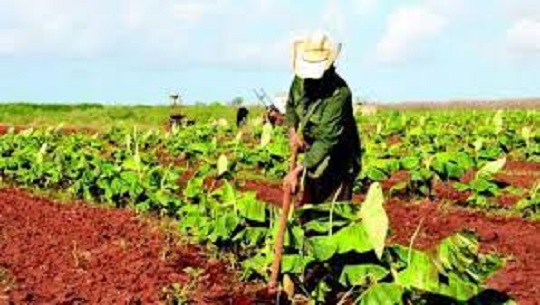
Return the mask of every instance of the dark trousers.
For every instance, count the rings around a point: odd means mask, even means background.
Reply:
[[[304,191],[300,201],[300,205],[309,203],[312,204],[349,201],[352,200],[354,182],[356,176],[348,173],[329,173],[318,178],[314,179],[306,176],[304,183]]]

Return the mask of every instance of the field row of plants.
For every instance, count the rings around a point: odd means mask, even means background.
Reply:
[[[385,181],[398,172],[407,172],[406,178],[390,186],[389,195],[396,193],[405,194],[410,198],[434,196],[433,184],[438,181],[449,183],[458,191],[468,193],[465,201],[459,204],[486,209],[498,207],[495,199],[502,194],[512,194],[522,199],[513,209],[528,216],[535,216],[538,212],[538,184],[528,188],[521,188],[496,181],[493,176],[503,169],[507,160],[538,162],[540,157],[540,136],[534,128],[539,121],[533,112],[498,112],[484,119],[484,125],[474,129],[463,117],[471,121],[478,121],[483,113],[459,116],[388,114],[361,120],[363,151],[362,170],[356,182],[356,191],[364,193],[371,183]],[[43,156],[58,149],[63,155],[81,149],[89,154],[78,161],[77,172],[71,169],[72,156],[47,158],[34,175],[39,175],[41,171],[49,171],[47,179],[34,177],[31,172],[22,171],[25,176],[16,178],[17,183],[47,187],[63,187],[65,181],[77,180],[79,176],[86,179],[76,186],[70,185],[70,192],[84,195],[86,199],[103,196],[117,204],[128,202],[112,195],[113,190],[103,187],[89,189],[90,180],[101,180],[94,169],[106,169],[98,175],[110,175],[106,178],[114,182],[114,189],[120,193],[133,183],[126,172],[120,177],[121,169],[136,169],[140,164],[139,159],[144,158],[152,162],[149,166],[155,171],[156,180],[161,175],[170,175],[172,180],[182,171],[195,171],[203,164],[217,164],[219,159],[227,163],[228,172],[239,178],[277,180],[284,176],[287,168],[288,148],[285,128],[274,128],[260,125],[242,130],[217,124],[206,124],[174,129],[169,133],[158,131],[139,132],[135,130],[117,129],[93,136],[78,134],[67,136],[53,130],[29,131],[22,134],[10,134],[3,137],[3,163],[8,164],[7,173],[16,173],[16,168],[24,169],[25,163],[32,164],[31,158],[34,150],[42,151]],[[463,182],[462,177],[468,173],[482,169],[473,178]],[[130,194],[121,198],[136,199],[136,194]],[[457,132],[457,128],[461,128],[464,132]]]
[[[76,197],[98,202],[113,203],[118,206],[133,205],[138,209],[166,213],[179,219],[180,230],[198,242],[213,244],[221,250],[234,254],[238,267],[242,269],[246,280],[267,279],[270,265],[273,259],[272,248],[278,210],[257,200],[253,192],[240,193],[227,178],[228,169],[221,164],[202,166],[182,190],[178,190],[177,179],[180,174],[175,169],[160,165],[153,154],[141,152],[140,144],[146,136],[126,133],[122,147],[115,147],[102,138],[81,135],[61,136],[56,132],[38,132],[3,135],[0,169],[3,177],[18,184],[46,189],[64,190]],[[345,300],[354,300],[361,304],[379,304],[383,299],[390,304],[399,304],[402,299],[417,300],[445,299],[466,301],[478,296],[487,277],[500,267],[504,261],[493,255],[479,255],[476,237],[469,233],[459,233],[447,239],[431,253],[395,245],[386,245],[385,240],[389,227],[383,204],[382,190],[378,184],[373,184],[364,204],[360,206],[349,203],[331,203],[319,206],[307,206],[297,210],[289,225],[283,269],[288,289],[295,283],[295,297],[301,296],[313,302],[326,302],[335,297]],[[204,181],[210,176],[221,175],[221,186],[216,188],[204,188]]]
[[[428,195],[432,180],[454,181],[459,188],[472,190],[471,204],[484,207],[501,189],[492,179],[508,159],[538,162],[540,146],[534,126],[538,126],[537,114],[524,112],[498,112],[493,114],[475,113],[447,117],[435,115],[386,113],[360,122],[364,147],[363,168],[359,178],[358,191],[369,193],[362,205],[335,202],[317,206],[306,206],[296,210],[289,222],[283,266],[283,285],[292,297],[302,297],[314,303],[353,301],[360,304],[400,304],[405,300],[417,303],[434,303],[476,301],[482,303],[482,283],[504,263],[502,259],[494,255],[480,255],[478,241],[471,232],[460,232],[446,239],[430,251],[415,251],[412,240],[410,247],[387,244],[386,239],[390,227],[384,208],[383,192],[379,183],[396,171],[405,170],[411,173],[411,179],[404,184],[407,191],[420,196]],[[276,179],[285,175],[288,147],[285,130],[267,125],[252,126],[251,130],[240,130],[224,124],[207,124],[175,129],[169,132],[114,129],[102,134],[62,134],[59,128],[46,130],[31,130],[3,135],[0,142],[0,176],[12,184],[65,193],[76,198],[176,217],[179,221],[180,230],[198,242],[211,244],[234,255],[237,267],[242,269],[246,280],[267,280],[273,256],[272,247],[279,210],[256,199],[255,193],[237,191],[237,178],[252,174]],[[525,194],[518,207],[534,214],[538,209],[537,189],[519,190]],[[460,177],[470,170],[479,170],[470,182],[458,183]],[[189,181],[179,181],[187,172]]]
[[[174,129],[170,132],[116,129],[100,134],[80,134],[64,135],[59,128],[44,130],[32,130],[4,135],[0,144],[0,174],[18,184],[53,190],[59,189],[90,201],[108,202],[120,206],[136,202],[139,208],[147,210],[157,204],[168,214],[179,200],[173,195],[178,188],[177,180],[183,172],[193,173],[204,165],[216,168],[218,163],[229,178],[260,179],[280,181],[287,169],[288,147],[285,128],[273,128],[268,125],[257,125],[241,130],[225,124],[205,124]],[[540,136],[534,128],[540,121],[535,112],[499,112],[493,113],[487,112],[450,114],[387,113],[373,117],[363,118],[360,122],[363,150],[362,170],[356,182],[356,191],[363,194],[373,182],[383,182],[397,173],[406,172],[406,176],[385,190],[389,196],[405,194],[408,199],[423,198],[437,196],[433,186],[438,182],[449,183],[454,190],[467,194],[461,202],[454,202],[466,206],[484,209],[498,209],[497,198],[503,194],[512,194],[520,199],[510,210],[528,217],[537,217],[540,205],[538,177],[533,172],[523,178],[537,181],[529,187],[517,187],[494,179],[495,174],[502,171],[507,160],[537,163],[540,155]],[[467,180],[462,180],[463,176],[471,172],[475,173]],[[151,170],[150,175],[141,175],[146,170]],[[484,122],[475,126],[469,122]],[[213,176],[224,174],[215,172]]]
[[[434,196],[433,182],[450,183],[457,191],[466,192],[470,195],[458,204],[486,209],[497,208],[497,198],[502,194],[512,194],[523,199],[516,207],[526,215],[538,213],[537,184],[527,188],[519,187],[494,179],[495,173],[503,171],[506,161],[519,161],[533,164],[540,162],[540,135],[535,128],[540,122],[539,114],[524,111],[500,112],[444,113],[419,114],[415,113],[388,113],[359,120],[363,146],[362,169],[357,180],[356,191],[365,192],[371,183],[384,181],[401,172],[407,173],[406,178],[391,187],[390,193],[405,193],[409,198]],[[282,128],[272,130],[269,126],[250,130],[248,135],[231,127],[217,127],[208,125],[174,131],[170,141],[165,141],[164,146],[167,154],[185,162],[185,164],[214,161],[225,154],[235,170],[252,176],[257,173],[267,179],[280,179],[285,174],[288,157],[286,130]],[[475,172],[485,167],[483,171],[474,175],[473,179],[462,180],[468,173]],[[534,175],[524,178],[535,179]]]

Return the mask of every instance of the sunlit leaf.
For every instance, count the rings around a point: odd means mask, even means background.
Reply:
[[[396,283],[397,283],[405,287],[410,287],[425,291],[433,292],[437,292],[439,288],[439,273],[437,267],[432,258],[425,253],[411,249],[409,256],[409,260],[408,266],[405,270],[401,271],[397,274]]]
[[[237,202],[240,215],[250,220],[260,222],[264,222],[266,218],[266,207],[265,203],[257,200],[256,197],[256,193],[252,192],[248,193],[244,193],[241,197]]]
[[[332,236],[333,243],[336,247],[338,253],[342,254],[350,252],[363,253],[368,252],[374,249],[373,245],[370,241],[369,237],[366,231],[365,226],[361,223],[354,223],[340,230]]]
[[[389,274],[389,270],[383,267],[378,265],[366,264],[362,264],[358,265],[346,265],[342,272],[339,280],[342,285],[346,287],[351,286],[361,286],[369,284],[371,281],[376,282],[382,279]]]
[[[477,178],[482,177],[490,177],[494,175],[503,169],[506,163],[506,157],[503,157],[495,161],[489,162],[482,167],[477,173],[476,176]]]
[[[394,284],[378,284],[371,287],[365,292],[360,296],[360,302],[354,302],[361,305],[400,305],[404,304],[402,300],[403,293],[403,289],[401,286]]]
[[[273,128],[271,124],[269,123],[267,123],[263,125],[263,129],[261,137],[260,146],[261,148],[265,147],[270,143],[272,136]]]
[[[378,257],[381,258],[385,246],[385,242],[388,230],[389,222],[386,212],[383,206],[384,201],[382,189],[379,183],[373,183],[369,189],[366,198],[362,204],[360,215],[363,227],[369,241]]]
[[[308,240],[311,246],[310,250],[316,260],[321,261],[326,261],[330,259],[337,251],[337,246],[332,237],[326,236],[316,236],[318,237],[313,237]]]
[[[218,176],[221,176],[228,171],[228,163],[229,165],[228,159],[226,155],[223,154],[219,156],[217,163],[217,168]]]

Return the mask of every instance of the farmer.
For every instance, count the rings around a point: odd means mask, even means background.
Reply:
[[[279,111],[277,107],[273,106],[269,108],[265,114],[265,123],[268,122],[274,126],[282,126],[284,122],[284,114]]]
[[[242,106],[237,110],[236,121],[237,128],[238,127],[240,127],[246,124],[247,122],[247,118],[249,114],[249,110],[246,107]]]
[[[316,33],[309,37],[293,44],[293,69],[295,76],[289,91],[289,96],[286,107],[286,119],[289,132],[291,152],[295,148],[304,153],[303,160],[284,178],[284,184],[292,187],[293,192],[297,191],[299,181],[303,180],[303,194],[300,204],[351,200],[354,180],[360,169],[360,155],[361,151],[359,135],[353,112],[351,92],[346,82],[337,74],[334,64],[340,52],[341,44],[334,45],[326,34]]]

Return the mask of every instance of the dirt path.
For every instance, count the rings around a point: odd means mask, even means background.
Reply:
[[[191,295],[196,304],[251,304],[241,291],[247,287],[235,281],[235,276],[223,264],[208,257],[202,250],[195,247],[177,245],[151,221],[142,220],[127,210],[97,208],[77,203],[63,205],[31,196],[16,190],[0,190],[0,270],[7,270],[11,279],[15,282],[15,287],[5,292],[1,291],[6,287],[0,287],[0,304],[158,304],[163,287],[179,282],[183,288],[194,283]]]
[[[410,204],[396,200],[391,200],[386,204],[391,226],[391,241],[408,245],[411,237],[420,223],[423,223],[415,242],[415,247],[426,248],[432,245],[436,245],[439,241],[457,231],[465,229],[474,230],[480,236],[482,251],[494,251],[509,257],[508,264],[487,283],[490,287],[506,293],[518,300],[520,305],[540,305],[540,240],[540,222],[526,221],[520,218],[513,217],[509,218],[489,216],[481,212],[473,212],[455,208],[445,211],[437,203],[425,202],[418,204]],[[247,189],[256,190],[260,199],[277,205],[281,204],[282,191],[278,185],[271,186],[249,180],[243,188]],[[354,200],[359,202],[359,197]]]

